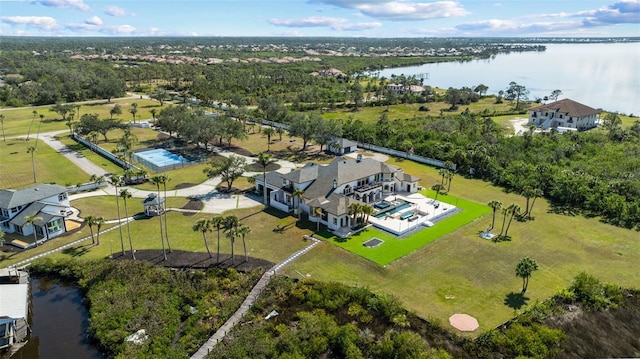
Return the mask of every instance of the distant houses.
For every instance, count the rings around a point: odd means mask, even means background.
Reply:
[[[51,184],[39,184],[20,190],[5,189],[0,191],[0,229],[7,233],[17,233],[29,237],[35,231],[39,243],[64,233],[67,231],[64,218],[71,213],[67,187]],[[22,241],[13,241],[12,244],[26,249],[36,243],[19,243]],[[41,219],[32,224],[28,223],[27,217],[32,215]]]
[[[565,99],[533,108],[529,109],[529,120],[527,125],[532,125],[544,129],[555,129],[560,131],[565,130],[586,130],[592,128],[597,127],[599,120],[599,111],[583,104],[577,102],[570,99]]]

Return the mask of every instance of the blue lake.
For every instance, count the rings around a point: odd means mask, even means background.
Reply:
[[[547,44],[544,52],[523,52],[497,55],[489,59],[441,63],[381,70],[380,75],[390,79],[392,75],[416,75],[422,73],[429,73],[429,78],[423,84],[441,88],[475,87],[481,83],[489,87],[488,93],[495,94],[507,88],[510,82],[514,81],[530,90],[530,100],[547,96],[554,90],[559,89],[564,93],[559,98],[570,98],[591,107],[628,114],[640,115],[640,42],[627,43]]]

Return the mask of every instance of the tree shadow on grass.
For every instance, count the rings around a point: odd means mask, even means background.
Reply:
[[[520,309],[527,304],[529,297],[525,297],[522,293],[516,293],[512,292],[508,294],[507,294],[504,301],[504,304],[509,307],[516,310]]]
[[[66,249],[63,250],[62,253],[69,255],[73,257],[77,257],[82,256],[89,252],[89,248],[93,246],[94,245],[90,244],[88,245],[84,245],[77,247],[70,247]]]

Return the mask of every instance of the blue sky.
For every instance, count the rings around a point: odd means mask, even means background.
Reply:
[[[448,1],[412,0],[191,0],[181,1],[157,0],[101,1],[83,0],[0,0],[0,34],[14,36],[297,36],[372,37],[525,36],[575,36],[579,37],[626,36],[640,36],[640,0],[603,1],[599,0],[470,0]]]

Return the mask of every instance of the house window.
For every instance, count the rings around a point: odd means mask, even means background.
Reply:
[[[19,207],[13,207],[15,208],[11,208],[11,213],[16,213],[18,211]]]
[[[350,194],[352,191],[352,189],[350,185],[346,185],[344,189],[344,194]]]
[[[57,219],[57,220],[47,223],[47,229],[49,233],[59,231],[63,229],[62,224],[62,219]]]
[[[9,213],[7,209],[2,209],[2,216],[7,217],[9,216]]]
[[[333,220],[333,224],[336,225],[337,225],[337,218],[334,217]]]
[[[66,200],[68,197],[66,192],[58,195],[58,200],[61,201]]]
[[[15,226],[15,229],[17,233],[22,234],[23,234],[23,228],[20,226]]]
[[[563,118],[563,115],[561,113],[559,117],[562,118]]]

